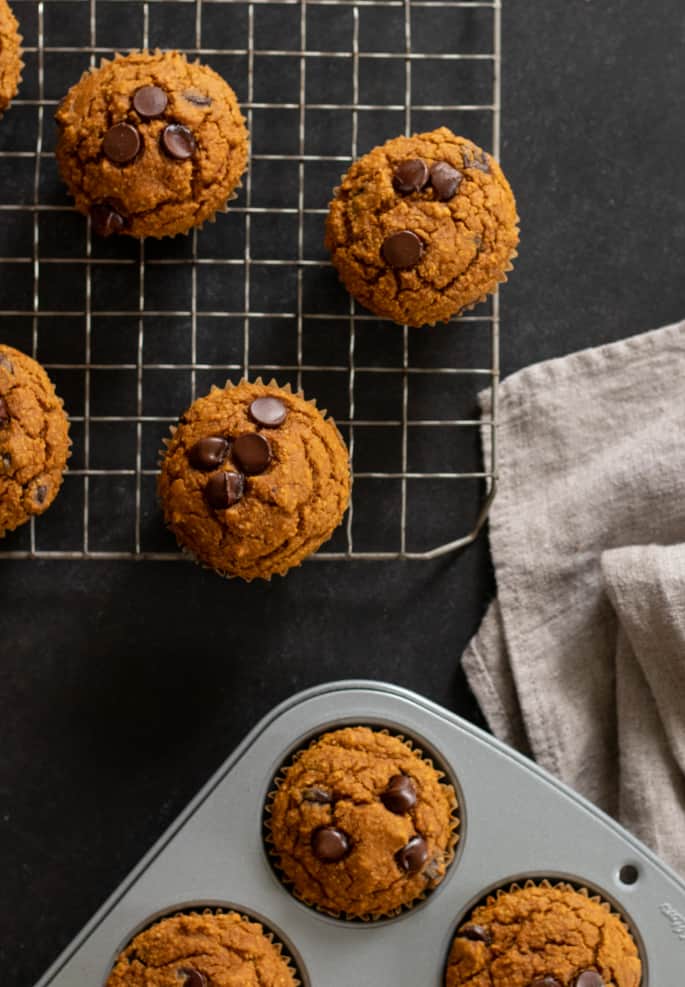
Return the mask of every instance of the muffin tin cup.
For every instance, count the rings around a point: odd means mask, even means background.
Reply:
[[[642,987],[679,987],[685,967],[685,883],[643,845],[597,809],[528,760],[465,721],[414,693],[379,682],[338,682],[312,689],[283,703],[262,720],[42,978],[37,987],[72,987],[76,984],[103,986],[116,955],[136,931],[162,915],[204,904],[228,907],[261,921],[292,954],[304,987],[349,987],[350,982],[377,987],[442,987],[447,954],[458,923],[488,892],[528,880],[564,881],[598,895],[627,921],[642,953],[643,967]],[[283,762],[316,734],[351,723],[372,724],[424,742],[457,780],[462,827],[456,856],[442,883],[424,902],[395,918],[376,923],[340,922],[296,901],[276,876],[264,848],[262,830],[264,800]]]
[[[303,745],[299,745],[284,761],[274,778],[264,802],[264,817],[263,821],[265,850],[276,875],[286,888],[290,890],[296,900],[322,914],[344,922],[377,923],[393,919],[425,902],[444,882],[454,861],[459,840],[460,814],[461,807],[458,784],[436,757],[428,756],[417,739],[396,733],[386,727],[371,723],[353,723],[345,724],[338,721],[331,725],[331,730],[345,726],[366,726],[380,733],[393,736],[402,742],[424,762],[437,772],[440,781],[452,786],[457,801],[451,810],[452,827],[449,842],[445,850],[445,875],[436,885],[427,888],[411,901],[387,913],[350,915],[343,911],[337,912],[325,908],[297,893],[292,883],[281,870],[278,853],[273,846],[270,824],[273,800],[285,778],[288,769],[304,751],[315,745],[322,736],[331,731],[327,729],[320,730]]]

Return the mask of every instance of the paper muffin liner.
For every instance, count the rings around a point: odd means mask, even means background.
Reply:
[[[177,539],[166,520],[165,525],[173,536],[179,550],[184,557],[201,568],[212,572],[225,580],[240,579],[247,583],[259,580],[266,582],[270,582],[273,576],[285,577],[293,569],[300,568],[308,556],[296,563],[292,564],[263,576],[248,577],[218,569],[206,564],[191,550]],[[295,395],[313,406],[325,420],[333,424],[340,435],[334,418],[328,415],[327,409],[319,408],[316,398],[307,399],[302,389],[294,390],[289,382],[282,386],[272,377],[267,383],[260,376],[253,380],[243,377],[236,383],[229,379],[225,380],[224,389],[231,389],[245,383],[277,388],[286,393]],[[161,472],[168,447],[176,431],[178,426],[174,424],[169,427],[170,438],[162,438],[163,449],[158,450],[158,466]],[[209,393],[222,389],[216,385],[211,385]],[[164,515],[164,508],[158,491],[158,503]],[[347,450],[345,440],[340,436],[341,440]]]
[[[208,907],[180,908],[159,917],[137,931],[119,951],[108,974],[108,980],[121,955],[125,951],[138,935],[156,926],[163,924],[166,920],[186,915],[208,916],[219,915],[237,915],[241,919],[259,927],[263,936],[276,950],[293,976],[293,987],[302,987],[301,974],[295,959],[288,948],[273,931],[260,920],[247,913],[232,907]],[[178,962],[184,962],[182,957]]]
[[[488,892],[463,915],[450,940],[447,952],[446,964],[450,950],[460,928],[473,919],[474,913],[479,907],[497,902],[503,895],[534,887],[572,891],[601,906],[606,913],[614,916],[618,921],[635,946],[644,973],[645,965],[643,951],[637,929],[633,922],[613,903],[596,890],[592,890],[580,881],[576,881],[566,878],[556,878],[536,877],[523,879],[495,888]]]
[[[445,870],[440,880],[427,887],[409,902],[383,913],[349,914],[343,910],[328,909],[295,889],[293,881],[286,876],[280,866],[280,855],[275,846],[272,833],[272,812],[274,799],[287,777],[288,771],[304,753],[312,748],[325,736],[337,730],[357,726],[368,726],[367,724],[342,724],[338,726],[333,725],[311,739],[306,746],[294,752],[279,768],[273,779],[273,786],[267,793],[265,798],[262,827],[264,848],[272,868],[283,885],[297,900],[324,915],[350,923],[373,923],[395,918],[408,912],[426,900],[447,878],[455,857],[459,835],[458,831],[461,821],[457,794],[445,771],[435,765],[434,761],[409,737],[382,727],[369,726],[374,733],[383,734],[398,739],[436,773],[438,782],[450,788],[453,794],[453,802],[450,813],[451,825],[448,843],[443,852]]]

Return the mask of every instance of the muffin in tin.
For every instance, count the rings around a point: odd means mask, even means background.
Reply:
[[[319,737],[306,749],[297,753],[279,776],[267,804],[266,826],[268,850],[283,881],[301,901],[336,917],[367,920],[393,916],[420,900],[428,891],[440,885],[454,856],[458,825],[456,794],[439,770],[404,738],[361,725],[334,730]]]
[[[478,905],[460,926],[452,943],[446,970],[445,987],[594,987],[639,987],[642,972],[638,948],[626,924],[607,902],[583,889],[576,889],[568,883],[532,882],[515,885],[488,896],[484,904]]]
[[[236,912],[207,911],[184,913],[165,918],[136,935],[118,957],[106,983],[106,987],[296,987],[300,982],[289,959],[273,936],[258,923]]]

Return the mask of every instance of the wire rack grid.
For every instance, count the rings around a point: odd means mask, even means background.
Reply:
[[[32,354],[46,366],[70,412],[74,449],[64,489],[48,513],[4,539],[0,558],[177,559],[182,557],[161,524],[154,491],[158,452],[164,434],[191,400],[214,383],[260,376],[291,382],[333,413],[350,446],[354,478],[353,499],[344,525],[317,559],[414,559],[440,556],[476,539],[496,491],[496,386],[499,374],[499,297],[445,327],[417,331],[391,326],[357,309],[335,277],[322,247],[323,219],[332,187],[352,160],[386,138],[446,124],[500,155],[501,0],[253,0],[15,0],[24,36],[26,65],[21,93],[0,127],[0,339]],[[251,133],[251,162],[238,198],[216,224],[170,242],[100,241],[70,206],[55,170],[53,114],[61,96],[81,73],[115,52],[139,47],[176,47],[213,65],[236,88]],[[479,460],[477,392],[491,388],[490,455],[484,469]]]

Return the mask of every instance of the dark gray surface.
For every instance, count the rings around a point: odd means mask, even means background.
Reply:
[[[455,660],[479,621],[492,588],[485,539],[451,560],[429,564],[311,564],[268,587],[225,583],[188,565],[1,563],[0,568],[2,659],[0,674],[0,899],[2,968],[14,987],[29,986],[251,725],[278,700],[311,683],[342,677],[384,678],[412,688],[477,721],[478,717]],[[680,0],[664,0],[659,4],[504,0],[504,165],[519,198],[523,237],[517,269],[503,292],[503,366],[505,373],[536,360],[628,335],[682,317],[684,306],[682,263],[685,240],[685,92],[681,76],[685,15]]]

